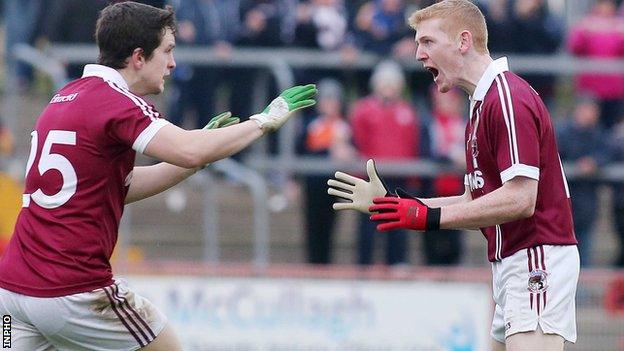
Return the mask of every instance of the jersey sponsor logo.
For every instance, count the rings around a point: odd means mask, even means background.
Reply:
[[[548,287],[547,280],[548,273],[544,270],[540,269],[535,269],[530,272],[528,282],[528,291],[535,293],[541,293],[546,291]]]
[[[467,176],[468,184],[470,188],[471,192],[472,191],[483,188],[485,184],[485,180],[484,180],[482,171],[478,170],[476,170],[473,172],[468,174]]]
[[[74,94],[65,95],[55,94],[51,100],[49,104],[66,102],[72,101],[77,97],[78,93],[72,93]]]

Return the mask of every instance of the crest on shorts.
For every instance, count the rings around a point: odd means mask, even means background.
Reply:
[[[530,272],[528,283],[528,289],[530,292],[537,293],[545,292],[548,288],[547,279],[548,274],[546,271],[539,269],[535,269]]]

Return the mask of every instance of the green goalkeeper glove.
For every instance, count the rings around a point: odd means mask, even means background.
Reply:
[[[237,117],[232,117],[231,112],[228,111],[221,113],[214,117],[209,120],[208,124],[202,129],[214,129],[226,127],[235,124],[239,123],[240,119]]]
[[[369,208],[373,203],[373,199],[379,197],[391,196],[388,191],[383,181],[379,176],[376,169],[373,158],[367,161],[367,172],[370,182],[339,171],[335,173],[335,179],[329,179],[327,183],[329,187],[327,193],[349,201],[347,202],[337,202],[332,205],[334,210],[357,210],[363,213],[369,214]]]
[[[237,117],[232,117],[231,111],[223,112],[212,118],[210,120],[202,129],[215,129],[222,128],[236,124],[240,122],[240,119]],[[206,168],[210,163],[203,165],[200,169]]]
[[[251,116],[250,119],[258,123],[263,131],[276,131],[289,119],[296,110],[314,105],[317,102],[313,99],[317,92],[315,84],[309,84],[304,86],[294,86],[284,91],[267,106],[261,113]]]

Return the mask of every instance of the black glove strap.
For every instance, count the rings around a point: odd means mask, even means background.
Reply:
[[[440,227],[441,208],[429,208],[427,213],[426,226],[426,230],[432,230],[432,231],[441,229],[440,228]]]

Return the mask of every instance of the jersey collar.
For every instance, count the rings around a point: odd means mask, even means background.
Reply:
[[[472,97],[472,100],[477,101],[483,101],[486,94],[493,82],[496,76],[501,73],[509,70],[507,57],[502,57],[498,59],[491,62],[479,81]]]
[[[89,77],[99,77],[106,81],[110,81],[114,83],[120,87],[126,89],[130,89],[127,83],[121,74],[116,70],[110,67],[102,65],[96,64],[87,64],[84,68],[84,70],[82,78]]]

